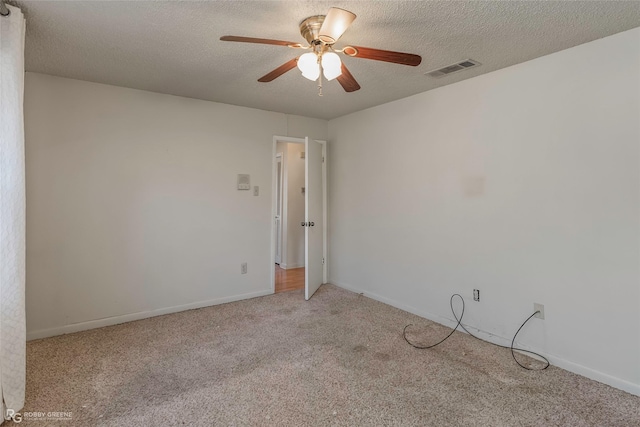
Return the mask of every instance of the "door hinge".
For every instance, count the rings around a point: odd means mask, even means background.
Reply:
[[[324,266],[325,262],[325,258],[322,258],[322,263]]]
[[[322,163],[326,162],[325,161],[325,159],[323,156],[322,158]]]

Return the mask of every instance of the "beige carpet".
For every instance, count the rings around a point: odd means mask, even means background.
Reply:
[[[24,421],[18,425],[107,426],[332,426],[640,426],[640,398],[554,367],[542,372],[528,372],[515,365],[508,350],[498,349],[457,331],[447,342],[433,350],[417,350],[404,343],[401,332],[405,324],[414,323],[421,328],[412,338],[425,341],[441,338],[449,329],[405,312],[327,284],[307,303],[300,290],[36,341],[28,342],[26,411],[72,411],[71,421]]]

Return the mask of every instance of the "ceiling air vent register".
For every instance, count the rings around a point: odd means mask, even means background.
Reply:
[[[481,65],[480,63],[474,60],[468,59],[463,60],[463,61],[453,64],[434,70],[425,73],[425,75],[431,76],[436,78],[444,76]]]

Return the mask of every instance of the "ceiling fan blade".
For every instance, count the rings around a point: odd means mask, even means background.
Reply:
[[[257,80],[260,82],[270,82],[285,73],[296,67],[297,65],[298,58],[294,58],[268,73],[259,79]]]
[[[343,34],[351,24],[356,17],[353,13],[343,9],[331,7],[325,18],[318,34],[318,38],[322,41],[328,44],[334,44]]]
[[[295,48],[302,48],[303,44],[287,41],[268,39],[256,38],[236,36],[222,36],[219,40],[226,41],[252,43],[285,46]]]
[[[348,46],[343,49],[343,52],[347,55],[353,57],[375,60],[412,66],[416,66],[420,64],[422,59],[421,56],[413,54],[362,47],[358,46]]]
[[[359,90],[360,86],[347,68],[343,62],[341,65],[342,74],[336,78],[346,92],[353,92]]]

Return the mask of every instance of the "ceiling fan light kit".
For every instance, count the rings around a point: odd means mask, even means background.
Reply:
[[[302,55],[298,60],[297,65],[303,76],[308,79],[314,81],[318,79],[320,74],[320,71],[318,62],[318,58],[315,53],[309,52]]]
[[[303,76],[309,80],[316,81],[320,75],[320,68],[322,68],[323,75],[327,81],[330,81],[342,74],[342,64],[338,55],[333,52],[327,52],[319,55],[314,52],[309,52],[302,55],[298,60],[297,65]]]
[[[421,57],[413,54],[361,47],[347,46],[342,49],[334,49],[334,45],[355,19],[356,15],[351,12],[338,8],[331,8],[326,15],[317,15],[306,18],[299,25],[301,35],[310,44],[306,47],[299,43],[277,40],[235,36],[223,36],[219,40],[228,41],[277,45],[300,49],[310,49],[313,50],[289,61],[260,78],[258,82],[269,82],[297,66],[305,78],[314,81],[318,80],[318,94],[322,97],[322,75],[328,81],[336,79],[347,93],[361,89],[359,85],[340,58],[338,53],[342,53],[348,56],[412,66],[420,65]]]
[[[323,71],[324,76],[328,82],[336,78],[342,74],[342,63],[337,53],[331,52],[327,52],[322,55],[321,59],[321,63]]]

